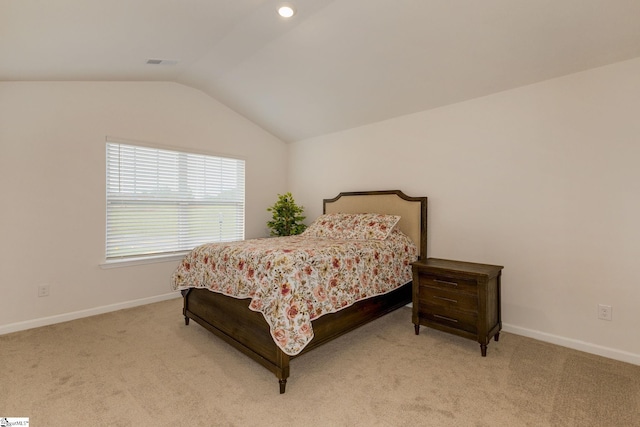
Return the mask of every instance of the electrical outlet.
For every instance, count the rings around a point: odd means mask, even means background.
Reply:
[[[612,319],[612,306],[608,305],[600,304],[598,306],[598,318],[602,320],[606,320],[611,321]]]
[[[39,285],[38,288],[38,297],[45,297],[49,296],[50,290],[50,286],[46,284],[42,285]]]

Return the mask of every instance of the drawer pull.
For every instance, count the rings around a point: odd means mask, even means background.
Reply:
[[[456,323],[459,321],[456,319],[450,318],[445,316],[437,315],[439,314],[434,314],[434,317],[444,320],[445,320]]]
[[[438,283],[451,286],[456,286],[457,288],[458,284],[456,282],[446,281],[444,280],[434,279],[435,282]]]
[[[448,302],[457,303],[458,301],[454,299],[438,296],[434,296],[435,299],[443,300]]]

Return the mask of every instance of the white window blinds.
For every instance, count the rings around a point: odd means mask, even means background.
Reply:
[[[244,240],[244,211],[245,165],[244,160],[181,152],[107,141],[106,148],[106,173],[107,205],[106,260],[129,257],[154,256],[186,251],[206,242]]]

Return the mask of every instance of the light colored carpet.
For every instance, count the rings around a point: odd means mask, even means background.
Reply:
[[[292,361],[286,395],[279,395],[276,377],[195,323],[184,326],[180,298],[141,307],[0,336],[0,417],[29,417],[32,426],[306,426],[636,426],[640,425],[640,366],[623,363],[502,332],[499,342],[490,342],[486,359],[481,357],[478,343],[422,327],[419,337],[414,334],[410,310],[406,307]]]

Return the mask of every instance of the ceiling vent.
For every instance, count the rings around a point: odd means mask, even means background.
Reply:
[[[178,60],[157,59],[156,59],[148,59],[145,63],[152,65],[176,65],[178,62]]]

